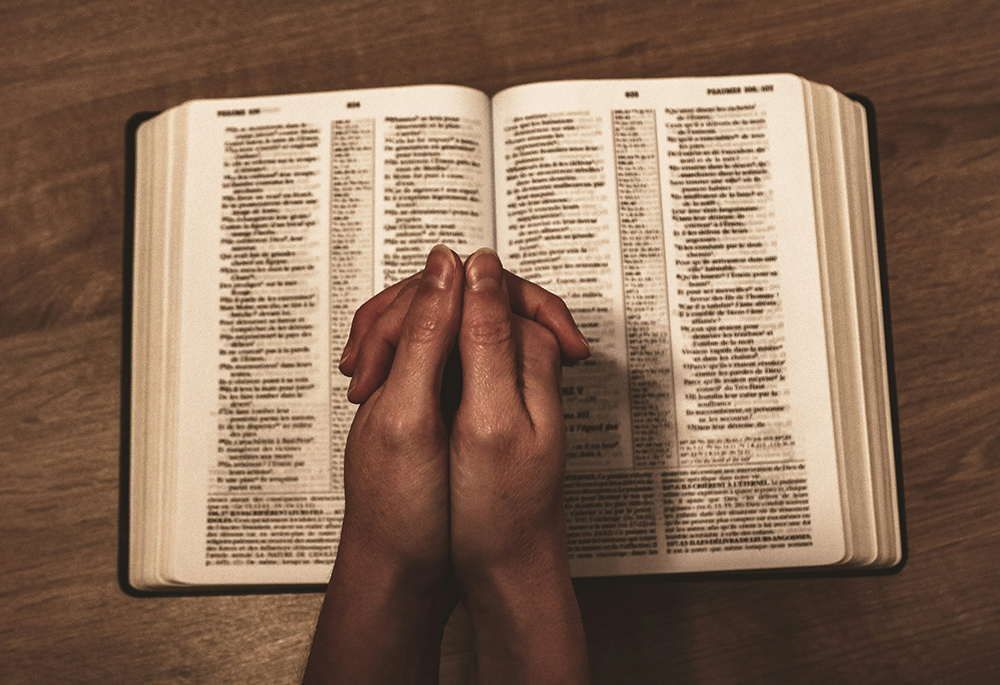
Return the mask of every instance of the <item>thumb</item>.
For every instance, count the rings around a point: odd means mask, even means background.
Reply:
[[[412,300],[403,320],[399,344],[382,395],[398,401],[438,407],[442,377],[447,360],[457,338],[461,317],[463,274],[460,260],[456,254],[441,244],[432,249]]]
[[[509,412],[510,407],[521,405],[511,307],[500,260],[492,250],[482,249],[470,256],[465,265],[465,283],[459,345],[463,374],[462,406],[479,417]]]

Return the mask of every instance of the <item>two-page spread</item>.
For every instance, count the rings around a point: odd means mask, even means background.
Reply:
[[[566,506],[572,572],[579,576],[843,566],[892,567],[902,560],[890,389],[866,118],[861,104],[790,74],[702,79],[561,82],[514,87],[493,97],[464,87],[428,86],[186,103],[142,124],[136,138],[129,495],[129,583],[135,587],[324,584],[335,556],[342,510],[342,452],[353,414],[337,364],[355,310],[373,294],[420,269],[431,246],[443,242],[464,257],[481,246],[495,247],[507,268],[563,297],[590,343],[594,356],[564,373],[563,400],[569,446]]]

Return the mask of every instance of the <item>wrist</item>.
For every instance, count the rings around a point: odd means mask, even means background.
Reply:
[[[547,551],[533,555],[530,563],[525,563],[523,559],[515,560],[510,563],[497,563],[473,573],[459,574],[459,581],[462,597],[473,621],[504,622],[520,624],[545,622],[548,618],[562,615],[568,607],[576,612],[576,602],[569,573],[568,563],[564,555]]]
[[[475,637],[476,650],[481,682],[587,682],[586,653],[582,622],[566,559],[564,554],[537,555],[530,567],[516,564],[497,567],[464,582],[460,579],[463,600],[469,612]]]
[[[351,594],[355,601],[365,601],[375,605],[391,606],[397,615],[410,616],[423,612],[424,607],[440,604],[439,598],[446,596],[457,597],[446,561],[435,564],[419,563],[400,558],[390,550],[380,548],[370,540],[345,535],[341,539],[328,591],[336,590]]]
[[[437,680],[441,642],[445,626],[457,600],[457,593],[445,572],[436,582],[415,584],[406,576],[402,566],[379,563],[379,555],[372,555],[349,542],[340,547],[318,623],[304,682],[327,682],[320,674],[333,675],[334,682],[432,682]]]
[[[359,582],[382,588],[384,592],[392,592],[399,596],[421,597],[433,592],[447,575],[449,570],[448,545],[445,534],[421,537],[418,532],[404,533],[399,526],[388,524],[371,515],[359,515],[349,509],[343,521],[334,572],[357,578]]]

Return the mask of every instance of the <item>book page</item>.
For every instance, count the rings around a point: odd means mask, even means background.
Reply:
[[[871,484],[876,510],[876,523],[879,555],[875,566],[892,566],[902,561],[902,545],[896,477],[895,452],[893,441],[886,339],[883,320],[884,312],[882,299],[878,241],[873,196],[871,159],[860,147],[846,146],[848,186],[853,191],[850,203],[852,240],[858,285],[858,311],[863,354],[863,381],[871,460]],[[841,99],[842,118],[853,131],[853,139],[868,141],[868,124],[864,108],[858,103]]]
[[[591,344],[594,357],[564,374],[563,397],[569,444],[566,506],[572,571],[576,576],[790,567],[836,563],[845,555],[823,318],[802,79],[785,75],[700,79],[569,82],[516,87],[495,96],[493,113],[498,249],[508,268],[564,297]]]
[[[838,466],[844,476],[841,480],[841,498],[846,529],[850,531],[847,544],[851,565],[865,565],[875,561],[877,550],[865,403],[859,400],[864,397],[863,359],[858,317],[859,305],[868,298],[856,290],[855,279],[868,272],[853,258],[850,209],[845,152],[845,139],[839,101],[851,102],[828,86],[809,83],[806,92],[806,104],[813,116],[809,127],[813,159],[814,199],[819,239],[817,243],[821,266],[820,280],[827,311],[827,361],[834,370],[831,375],[832,397],[842,399],[833,403],[835,436],[838,441]]]
[[[431,86],[351,92],[189,103],[184,227],[180,394],[184,404],[179,424],[174,493],[177,545],[170,576],[186,583],[326,583],[335,554],[343,511],[342,454],[355,407],[346,402],[347,380],[336,369],[356,309],[376,292],[422,268],[430,247],[442,241],[463,254],[494,242],[488,100],[483,94],[467,88]]]

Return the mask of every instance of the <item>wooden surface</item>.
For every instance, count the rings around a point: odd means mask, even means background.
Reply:
[[[320,595],[293,595],[135,599],[118,590],[116,564],[124,121],[135,111],[162,109],[192,98],[446,82],[492,91],[521,82],[569,78],[647,77],[788,71],[873,98],[878,110],[910,549],[908,567],[893,577],[699,582],[604,582],[578,585],[595,682],[773,682],[781,675],[798,682],[970,682],[1000,669],[1000,326],[1000,2],[949,1],[658,2],[493,0],[485,2],[295,0],[279,3],[192,0],[64,3],[0,1],[0,682],[289,683],[302,669]],[[449,632],[445,661],[446,679],[461,683],[469,662],[468,624],[459,615]]]

